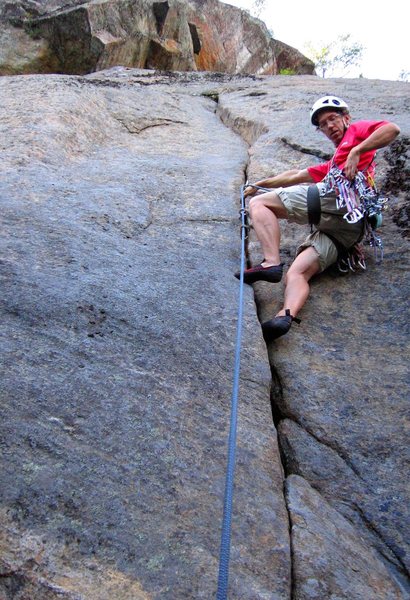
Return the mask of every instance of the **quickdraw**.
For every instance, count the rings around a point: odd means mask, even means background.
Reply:
[[[338,209],[344,208],[348,209],[343,218],[350,223],[355,223],[362,219],[364,214],[360,209],[359,204],[357,201],[357,193],[354,179],[351,183],[339,168],[333,165],[329,171],[324,181],[325,185],[322,192],[322,196],[332,190],[336,192],[336,205]]]
[[[350,271],[354,272],[359,269],[366,270],[366,265],[364,253],[362,245],[358,242],[354,247],[347,251],[345,256],[341,257],[338,261],[337,265],[338,269],[341,273],[347,273]]]

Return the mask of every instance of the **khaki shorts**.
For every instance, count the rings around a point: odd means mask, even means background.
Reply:
[[[320,270],[322,271],[337,261],[338,253],[336,246],[332,240],[324,234],[328,233],[345,247],[348,248],[352,246],[361,238],[363,229],[363,221],[353,224],[348,223],[343,217],[346,212],[346,208],[340,209],[336,208],[336,195],[332,192],[321,197],[321,217],[315,231],[309,235],[297,250],[297,255],[309,246],[313,247],[319,255]],[[307,195],[308,185],[298,185],[285,188],[278,188],[274,191],[279,195],[288,213],[288,221],[299,224],[309,224],[307,209]],[[324,184],[318,184],[319,191]]]

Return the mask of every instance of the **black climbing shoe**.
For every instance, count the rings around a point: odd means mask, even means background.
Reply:
[[[300,319],[292,316],[289,309],[286,309],[284,316],[278,316],[262,324],[262,330],[264,339],[267,343],[276,339],[282,336],[288,332],[290,328],[293,321],[300,324]]]
[[[261,264],[254,267],[244,270],[244,283],[251,284],[257,281],[265,281],[273,283],[279,282],[282,278],[283,270],[283,265],[281,264],[275,266],[263,267]],[[240,279],[240,272],[236,272],[235,275],[236,278]]]

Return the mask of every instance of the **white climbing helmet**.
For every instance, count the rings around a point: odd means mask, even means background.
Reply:
[[[318,126],[318,118],[319,112],[325,109],[338,111],[340,112],[344,111],[348,112],[349,109],[347,104],[341,99],[337,97],[333,96],[324,96],[316,101],[312,107],[310,113],[310,118],[313,125]]]

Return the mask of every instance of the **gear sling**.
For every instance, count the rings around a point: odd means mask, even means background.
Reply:
[[[324,195],[333,189],[336,193],[336,204],[338,208],[346,207],[347,211],[343,218],[350,223],[355,223],[362,220],[363,224],[362,232],[357,242],[351,248],[346,248],[336,239],[328,233],[323,231],[332,241],[335,245],[338,253],[338,259],[337,263],[339,270],[344,273],[350,270],[355,271],[359,267],[366,270],[364,255],[360,243],[363,238],[370,246],[374,248],[376,263],[382,262],[383,254],[383,246],[381,238],[373,230],[381,225],[382,219],[381,213],[388,199],[380,196],[372,180],[372,186],[367,181],[365,175],[360,171],[351,183],[334,163],[324,181],[326,185],[322,193]],[[307,207],[308,219],[311,229],[319,224],[321,216],[321,193],[315,183],[308,187],[307,198]]]

